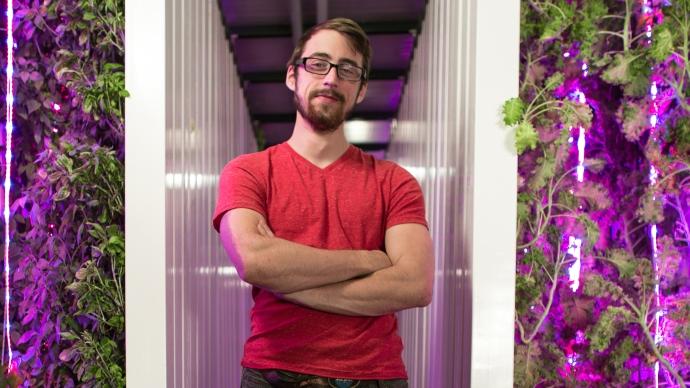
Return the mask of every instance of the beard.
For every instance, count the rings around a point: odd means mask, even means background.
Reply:
[[[333,132],[339,128],[351,111],[352,109],[345,111],[345,99],[343,95],[333,90],[314,90],[309,94],[306,107],[304,101],[298,97],[297,93],[294,93],[293,99],[297,109],[303,118],[308,121],[315,130],[320,133],[329,133]],[[326,95],[338,100],[332,103],[318,104],[313,101],[320,95]]]

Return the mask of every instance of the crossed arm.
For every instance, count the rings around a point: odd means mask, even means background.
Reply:
[[[433,285],[433,254],[431,240],[428,231],[424,226],[416,224],[404,224],[393,226],[386,231],[385,240],[387,254],[381,251],[351,250],[329,250],[313,248],[275,237],[261,214],[247,209],[234,209],[224,214],[220,228],[221,238],[226,251],[242,279],[254,285],[271,290],[286,300],[324,311],[347,315],[377,316],[413,307],[422,307],[430,304]]]

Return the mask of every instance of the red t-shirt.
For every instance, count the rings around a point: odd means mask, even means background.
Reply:
[[[224,213],[235,208],[248,208],[261,213],[276,236],[294,242],[318,248],[338,250],[384,250],[385,229],[401,223],[418,223],[427,226],[421,188],[412,175],[393,162],[378,160],[351,145],[339,159],[322,170],[298,154],[285,142],[261,152],[239,156],[226,165],[220,177],[219,196],[212,222],[217,231]],[[401,355],[403,345],[398,333],[396,316],[392,314],[375,317],[355,317],[324,312],[301,306],[279,299],[270,291],[253,286],[254,305],[251,312],[251,334],[245,345],[242,366],[261,369],[279,369],[328,377],[359,379],[386,379],[407,378]]]

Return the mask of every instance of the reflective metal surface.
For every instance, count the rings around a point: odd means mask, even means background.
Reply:
[[[418,41],[387,156],[405,167],[419,180],[425,194],[427,212],[436,255],[436,273],[433,303],[427,308],[400,312],[400,331],[405,345],[404,356],[412,387],[506,387],[512,385],[512,319],[514,299],[514,232],[516,161],[507,130],[499,126],[501,101],[517,94],[518,7],[509,1],[498,1],[479,9],[479,1],[433,0],[427,4],[426,15]],[[505,7],[506,15],[497,16],[490,10]],[[496,25],[502,26],[501,34],[497,34]],[[500,18],[504,23],[495,23]]]
[[[240,83],[225,34],[217,4],[213,1],[171,0],[167,5],[167,62],[166,193],[167,387],[237,387],[241,373],[240,361],[244,341],[249,332],[250,289],[238,277],[225,255],[216,232],[210,224],[216,199],[218,174],[226,163],[235,156],[257,150]]]

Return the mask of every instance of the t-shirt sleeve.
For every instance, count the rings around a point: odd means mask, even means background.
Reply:
[[[258,171],[249,164],[240,159],[235,159],[227,164],[221,173],[218,191],[218,197],[213,217],[213,227],[219,232],[220,222],[224,214],[228,211],[237,208],[246,208],[254,210],[266,217],[266,202],[265,187],[261,184],[262,180],[257,178]]]
[[[421,224],[428,228],[425,212],[425,207],[423,194],[420,186],[416,179],[406,170],[401,167],[396,165],[391,177],[391,188],[390,199],[388,207],[388,214],[386,222],[386,229],[398,224],[411,223],[416,223]]]

